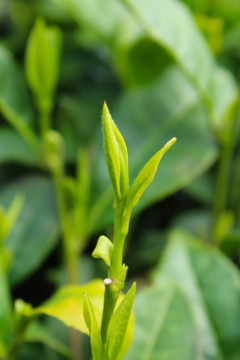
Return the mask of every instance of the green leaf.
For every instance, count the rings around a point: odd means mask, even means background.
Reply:
[[[45,314],[56,318],[61,321],[68,326],[80,331],[86,334],[89,334],[89,330],[85,323],[83,313],[83,294],[87,293],[90,300],[92,304],[97,322],[99,327],[101,321],[103,304],[104,294],[104,284],[102,280],[99,279],[91,281],[91,282],[81,286],[66,286],[59,289],[50,299],[35,310],[36,314]]]
[[[29,84],[36,97],[37,102],[41,109],[47,111],[52,107],[52,99],[58,79],[58,67],[61,44],[61,34],[58,28],[51,26],[48,27],[42,19],[38,19],[30,35],[27,46],[26,53],[26,73]]]
[[[123,360],[193,360],[197,359],[196,334],[194,322],[189,304],[183,295],[172,282],[161,281],[163,282],[157,286],[151,286],[147,289],[142,291],[137,294],[134,305],[135,311],[135,331],[133,343]]]
[[[29,165],[36,165],[37,159],[34,153],[31,148],[23,138],[15,131],[9,128],[5,127],[1,127],[0,134],[0,163],[7,163],[7,162],[24,164]]]
[[[0,206],[0,247],[4,242],[4,241],[14,225],[17,219],[22,208],[23,203],[23,199],[21,195],[16,195],[13,200],[13,201],[10,206],[7,210],[2,209]]]
[[[132,287],[124,297],[120,304],[119,304],[112,317],[109,324],[107,336],[107,349],[108,359],[114,359],[118,360],[122,359],[125,353],[132,342],[132,338],[128,338],[126,333],[132,310],[135,295],[136,287],[136,283],[133,283]]]
[[[20,214],[16,222],[8,236],[5,243],[6,248],[10,251],[12,258],[11,266],[9,275],[11,283],[15,284],[21,281],[37,268],[44,260],[52,250],[56,244],[58,239],[59,229],[58,217],[54,193],[51,182],[46,178],[39,176],[30,176],[19,180],[16,180],[3,188],[0,193],[0,203],[4,208],[8,208],[12,202],[16,194],[20,194],[24,198],[24,203]]]
[[[33,111],[29,99],[25,82],[21,72],[18,67],[13,58],[11,54],[4,46],[0,45],[0,109],[4,116],[12,123],[17,122],[20,127],[20,123],[31,124],[33,120]]]
[[[7,344],[9,340],[12,323],[12,310],[11,299],[9,290],[8,285],[6,273],[4,271],[3,267],[1,253],[0,255],[0,295],[1,299],[0,312],[0,357],[5,352],[7,348]],[[0,252],[2,251],[0,248]]]
[[[24,335],[24,342],[33,343],[40,343],[46,345],[51,348],[53,349],[66,358],[70,360],[71,356],[69,349],[55,336],[51,333],[47,327],[39,322],[34,321],[36,322],[31,322],[26,331]]]
[[[240,275],[238,270],[226,257],[217,250],[204,244],[194,237],[180,231],[175,231],[171,234],[170,243],[161,262],[154,273],[154,280],[156,284],[161,280],[162,276],[166,277],[168,281],[174,281],[183,292],[188,299],[197,329],[196,338],[196,343],[202,345],[198,347],[199,357],[206,359],[222,359],[235,360],[240,357],[240,347],[239,343],[240,333],[239,321],[240,322]]]
[[[92,254],[93,257],[96,258],[101,258],[105,262],[107,266],[109,266],[111,265],[111,261],[113,245],[112,242],[105,236],[103,235],[99,237],[97,244]]]
[[[103,121],[103,126],[104,146],[109,175],[111,180],[115,195],[118,200],[124,197],[128,192],[128,157],[126,145],[122,136],[113,121],[107,106],[104,102],[102,119]]]
[[[125,9],[119,1],[97,0],[92,0],[91,2],[84,0],[52,0],[58,5],[78,23],[81,28],[81,34],[80,34],[82,42],[88,48],[93,45],[97,45],[101,44],[101,47],[114,45],[114,41],[118,33],[119,25],[126,13]],[[104,16],[100,16],[100,14],[104,14]]]
[[[32,107],[30,103],[25,81],[22,74],[9,51],[4,46],[0,45],[0,111],[6,119],[21,135],[28,143],[31,148],[35,151],[37,151],[39,146],[38,141],[30,127],[32,125],[34,117]]]
[[[131,209],[137,204],[143,193],[149,185],[153,180],[158,167],[159,163],[163,156],[175,142],[177,138],[173,138],[165,144],[163,148],[156,153],[147,163],[140,172],[136,178],[131,188],[127,199],[126,208],[130,208]]]
[[[90,335],[91,347],[92,356],[93,360],[102,360],[103,347],[102,340],[99,328],[96,319],[93,307],[87,295],[85,294],[84,293],[83,304],[83,311],[84,319],[89,330]]]
[[[174,0],[168,0],[154,1],[149,4],[149,0],[123,0],[129,10],[129,12],[138,23],[138,26],[131,21],[132,27],[130,32],[128,26],[125,26],[120,45],[125,52],[124,47],[128,49],[139,43],[143,39],[148,39],[161,47],[183,71],[203,97],[205,105],[208,111],[209,118],[214,126],[219,127],[219,118],[222,118],[230,104],[235,102],[237,95],[237,86],[236,82],[227,70],[220,69],[215,63],[212,55],[203,36],[197,26],[192,15],[186,6],[178,1]],[[219,70],[226,81],[224,87],[231,89],[227,96],[223,96],[225,90],[221,88],[217,88],[217,84],[219,79]],[[219,89],[213,93],[218,97],[212,96],[213,89]],[[145,53],[145,58],[150,54]],[[149,61],[145,62],[149,67]],[[161,61],[158,65],[161,66]]]

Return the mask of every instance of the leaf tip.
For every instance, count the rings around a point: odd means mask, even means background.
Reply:
[[[103,108],[102,115],[104,119],[107,115],[108,117],[110,114],[106,101],[104,99]]]

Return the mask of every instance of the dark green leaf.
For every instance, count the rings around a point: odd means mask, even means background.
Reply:
[[[51,251],[56,244],[58,238],[59,230],[58,218],[54,193],[51,182],[46,178],[38,176],[33,176],[17,180],[11,184],[2,189],[0,193],[0,202],[4,208],[8,208],[16,194],[21,194],[23,197],[23,206],[17,221],[15,225],[6,240],[6,246],[12,254],[12,261],[10,271],[10,280],[13,285],[24,279],[30,273],[40,266],[46,257]]]
[[[124,359],[129,360],[193,360],[197,359],[196,338],[195,325],[189,305],[185,298],[180,291],[176,289],[172,283],[163,281],[160,286],[152,286],[148,289],[137,294],[135,302],[135,314],[136,318],[135,327],[135,333],[133,343],[129,351]]]
[[[24,335],[24,341],[27,342],[40,343],[44,344],[53,349],[64,356],[64,358],[70,359],[71,358],[69,349],[55,336],[51,333],[48,328],[39,322],[33,322],[27,327],[27,331]]]
[[[36,165],[37,160],[35,154],[23,138],[16,132],[10,128],[2,127],[0,130],[0,163],[12,162],[30,165]]]
[[[141,38],[148,38],[163,48],[183,71],[196,87],[203,96],[205,105],[208,110],[208,114],[213,126],[217,128],[221,127],[221,121],[228,108],[237,98],[237,85],[233,77],[229,72],[218,67],[215,63],[212,55],[203,36],[195,23],[193,18],[187,7],[175,0],[165,0],[149,2],[148,0],[123,0],[132,16],[138,21],[140,29],[136,29],[131,31],[126,27],[124,38],[121,42],[121,46],[125,46],[129,47],[129,42],[138,42]],[[219,83],[224,82],[224,87],[219,87]],[[136,35],[132,35],[135,31]]]
[[[154,274],[155,283],[161,281],[162,276],[166,276],[169,281],[174,280],[182,290],[191,305],[191,309],[197,326],[197,335],[198,351],[202,358],[211,359],[218,359],[237,360],[240,356],[240,345],[239,341],[240,335],[240,279],[239,272],[229,260],[217,250],[209,247],[188,234],[183,232],[176,231],[171,234],[171,241],[166,251],[162,262],[158,267]]]
[[[8,50],[1,45],[0,48],[0,109],[4,116],[11,122],[25,123],[30,124],[33,120],[33,112],[30,104],[25,82],[23,77],[21,73],[12,56]]]

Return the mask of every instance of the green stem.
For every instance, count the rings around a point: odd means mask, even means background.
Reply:
[[[78,250],[74,246],[75,242],[72,238],[71,233],[68,222],[68,213],[66,204],[65,193],[63,184],[64,178],[64,172],[61,168],[61,170],[54,173],[54,180],[55,186],[60,219],[63,235],[64,255],[65,259],[65,263],[67,274],[69,284],[78,284],[78,273],[79,257]],[[81,338],[80,334],[73,329],[70,329],[70,340],[73,360],[79,360],[81,357]]]
[[[77,249],[74,248],[70,228],[68,222],[68,212],[66,204],[64,184],[64,171],[61,169],[53,174],[58,206],[60,219],[63,235],[64,254],[68,278],[69,283],[77,283],[78,279],[78,254]]]
[[[229,182],[231,165],[236,136],[237,131],[238,119],[237,112],[234,112],[234,118],[228,120],[232,121],[232,125],[222,142],[222,150],[220,158],[219,167],[217,178],[217,182],[215,195],[215,199],[213,209],[212,235],[213,242],[215,241],[214,236],[216,227],[218,222],[221,215],[224,211],[226,206],[227,199],[229,187]],[[238,109],[239,103],[239,99],[236,105],[236,109]]]
[[[44,137],[46,133],[50,128],[51,122],[51,109],[40,109],[39,112],[40,116],[39,114],[40,129],[42,138],[44,138]]]
[[[122,269],[123,250],[124,244],[126,238],[126,234],[122,233],[118,234],[120,235],[114,237],[114,243],[112,255],[111,270],[111,277],[115,278],[113,279],[118,279],[118,275],[121,273]]]
[[[231,163],[232,154],[233,150],[232,144],[228,141],[227,143],[223,145],[222,152],[220,159],[218,174],[216,190],[215,196],[214,209],[213,208],[214,225],[218,221],[219,217],[224,210],[226,205],[227,195],[228,191],[229,175]]]
[[[111,262],[111,266],[109,270],[109,280],[113,282],[109,284],[105,284],[104,305],[103,310],[103,314],[101,328],[101,334],[103,343],[105,346],[106,339],[109,323],[113,315],[116,303],[120,295],[120,292],[124,285],[125,276],[122,280],[123,264],[123,250],[124,244],[128,230],[129,221],[130,217],[123,217],[124,202],[123,202],[119,204],[114,203],[114,233],[113,250]]]
[[[123,257],[123,250],[124,244],[128,231],[130,216],[123,216],[124,212],[125,201],[122,200],[120,203],[114,203],[114,230],[113,251],[112,255],[111,264],[110,275],[113,279],[118,280],[118,277],[122,271]]]

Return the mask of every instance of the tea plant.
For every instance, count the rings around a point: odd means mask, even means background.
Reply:
[[[240,234],[239,211],[240,196],[239,185],[239,27],[240,5],[234,0],[209,1],[163,0],[159,1],[139,0],[98,1],[48,0],[43,1],[3,0],[0,5],[0,109],[1,113],[0,136],[0,204],[0,359],[37,360],[90,359],[89,340],[79,332],[89,335],[93,359],[158,360],[236,359],[240,358],[239,255]],[[128,144],[128,149],[105,104],[103,111],[104,154],[99,128],[99,111],[105,98]],[[161,163],[161,171],[156,171],[160,158],[174,139],[159,151],[159,146],[174,136],[178,138],[176,146]],[[76,331],[62,328],[54,317]],[[133,215],[133,221],[129,231],[129,222]],[[131,289],[124,295],[124,287]],[[134,298],[134,316],[131,312]]]

